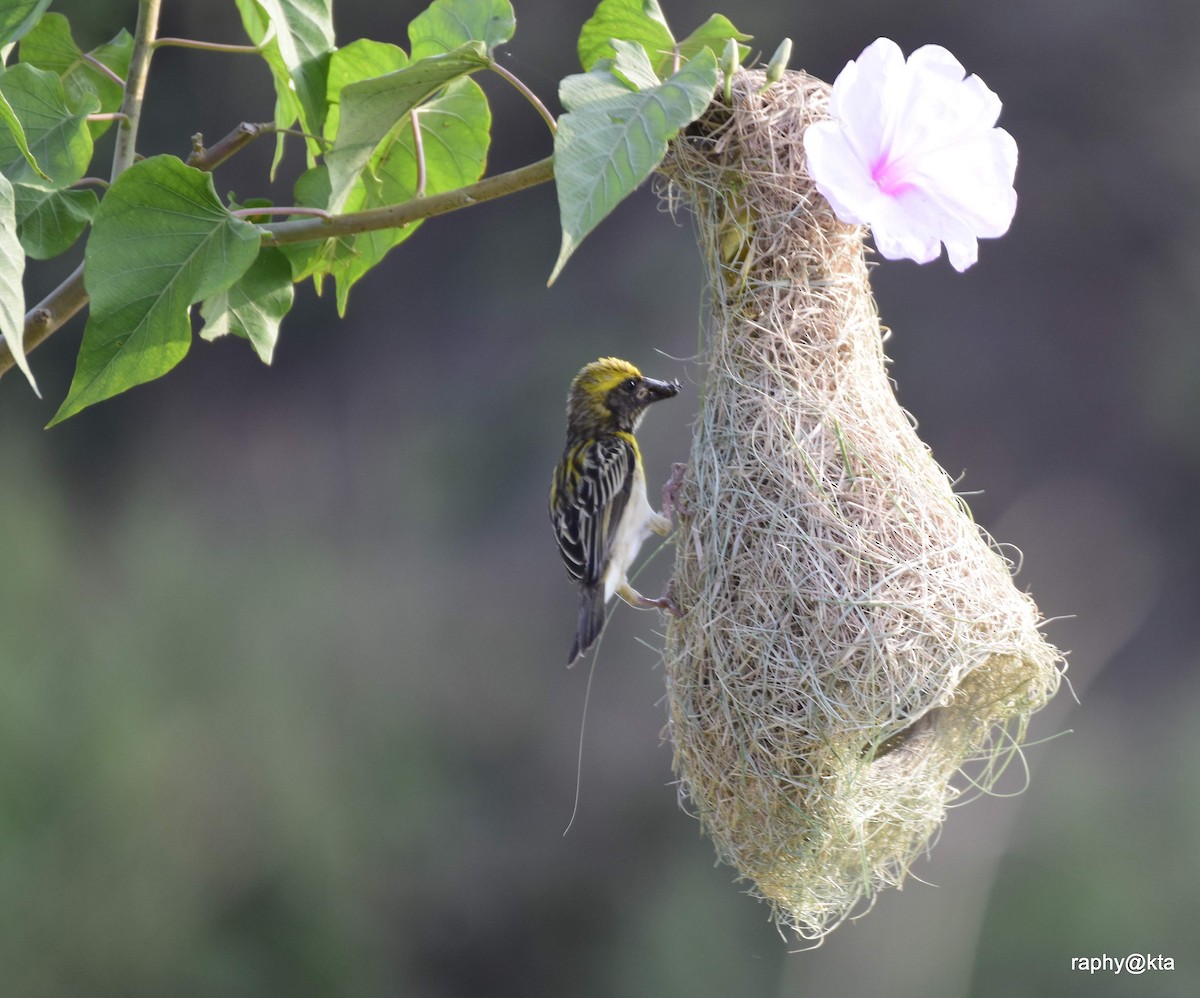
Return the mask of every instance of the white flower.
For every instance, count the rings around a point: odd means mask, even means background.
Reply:
[[[843,222],[870,225],[878,251],[888,259],[909,258],[923,264],[939,257],[943,242],[952,265],[961,272],[977,260],[978,237],[997,237],[1007,232],[1017,204],[1013,183],[1017,160],[1016,143],[1006,130],[994,127],[1002,106],[1000,100],[976,75],[966,76],[964,68],[944,47],[930,44],[918,49],[906,60],[896,43],[880,37],[844,68],[833,84],[830,102],[831,120],[811,124],[803,137],[809,170],[817,187]]]

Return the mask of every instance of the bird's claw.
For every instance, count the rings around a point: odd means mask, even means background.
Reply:
[[[669,613],[677,619],[681,618],[683,614],[675,599],[674,591],[675,587],[675,581],[672,577],[668,582],[665,592],[654,602],[659,609]]]
[[[686,464],[677,462],[672,465],[671,474],[662,489],[662,516],[669,520],[673,520],[673,513],[677,513],[682,516],[690,515],[686,505],[681,500],[680,495],[686,471]]]

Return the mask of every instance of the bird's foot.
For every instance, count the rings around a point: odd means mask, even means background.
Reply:
[[[674,579],[668,583],[666,590],[662,596],[655,598],[646,597],[627,586],[618,591],[618,595],[631,606],[642,609],[657,609],[669,613],[677,618],[683,615],[675,600],[674,595]]]
[[[669,521],[673,519],[673,514],[677,513],[682,516],[687,516],[690,512],[686,504],[681,501],[680,494],[686,472],[686,464],[677,462],[672,465],[671,474],[662,489],[662,516]]]
[[[660,597],[654,598],[640,597],[643,606],[647,608],[655,608],[668,613],[678,619],[684,615],[675,600],[674,593],[674,578],[668,582],[665,592]]]

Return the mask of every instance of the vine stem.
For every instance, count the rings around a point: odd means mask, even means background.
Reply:
[[[474,184],[448,192],[412,199],[398,204],[322,218],[292,220],[260,226],[263,245],[276,245],[321,240],[389,228],[397,228],[418,220],[447,213],[501,197],[554,179],[552,156],[529,165],[481,180]]]

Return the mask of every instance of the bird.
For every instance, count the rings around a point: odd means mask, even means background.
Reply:
[[[580,602],[575,636],[567,663],[571,664],[592,646],[604,623],[607,604],[615,594],[634,607],[675,610],[669,593],[654,600],[641,595],[630,584],[626,575],[644,540],[652,532],[666,537],[672,529],[670,518],[657,512],[649,505],[641,453],[634,434],[651,403],[678,395],[680,384],[645,377],[632,363],[610,356],[585,365],[572,380],[567,398],[567,439],[561,460],[554,470],[548,507],[557,543],[569,576],[581,585]]]

